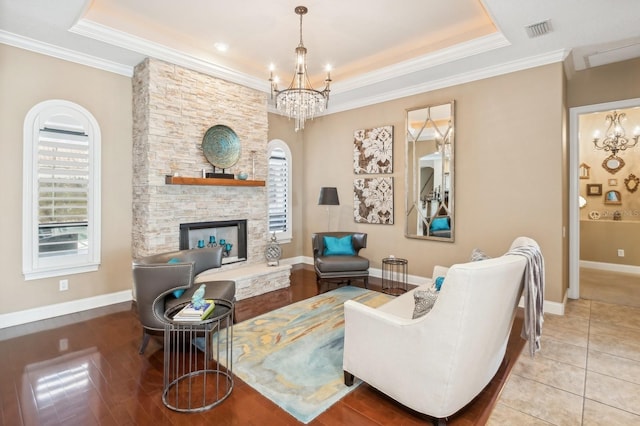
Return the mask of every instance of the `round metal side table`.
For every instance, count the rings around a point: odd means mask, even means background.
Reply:
[[[230,395],[233,388],[232,359],[233,317],[233,302],[222,299],[215,299],[215,309],[206,320],[192,322],[174,321],[173,316],[189,302],[183,303],[167,310],[164,315],[165,326],[164,343],[164,377],[162,398],[164,405],[175,411],[184,412],[198,412],[210,409],[219,404]]]
[[[393,295],[399,295],[408,291],[407,279],[408,275],[408,260],[406,259],[391,257],[382,259],[382,292]]]

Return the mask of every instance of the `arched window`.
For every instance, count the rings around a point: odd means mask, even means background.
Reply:
[[[100,262],[100,148],[101,138],[98,123],[89,111],[74,103],[61,100],[48,100],[35,105],[27,114],[24,123],[23,184],[23,272],[27,280],[85,272],[97,270]]]
[[[269,165],[267,182],[268,200],[268,227],[270,235],[275,232],[278,242],[290,242],[292,238],[291,213],[291,183],[292,165],[290,149],[284,141],[276,139],[268,142],[268,165]]]

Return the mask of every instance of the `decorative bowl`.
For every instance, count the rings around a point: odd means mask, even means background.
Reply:
[[[240,172],[237,174],[237,178],[241,180],[247,180],[248,176],[249,175],[245,172]]]

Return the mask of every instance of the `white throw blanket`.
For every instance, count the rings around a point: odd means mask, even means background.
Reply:
[[[541,337],[543,320],[543,309],[545,281],[544,261],[541,252],[538,247],[529,245],[512,248],[507,254],[512,255],[520,255],[527,259],[523,280],[524,284],[523,292],[524,296],[524,321],[521,333],[521,337],[528,341],[529,351],[531,357],[535,356],[535,353],[541,349],[540,341]]]

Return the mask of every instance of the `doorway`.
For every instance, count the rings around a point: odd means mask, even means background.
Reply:
[[[570,169],[569,190],[570,201],[569,206],[569,229],[570,233],[569,248],[569,286],[568,297],[574,299],[580,298],[580,270],[581,262],[580,249],[581,215],[583,219],[586,212],[581,214],[580,192],[581,186],[581,179],[585,179],[585,167],[580,158],[580,147],[581,119],[592,114],[640,107],[640,98],[570,108],[570,136],[569,165]],[[613,177],[605,182],[601,181],[590,183],[588,199],[593,195],[594,205],[601,201],[596,197],[606,197],[606,189],[615,187],[619,189],[611,191],[620,191],[622,182],[629,171],[625,172],[621,170],[620,177]],[[616,263],[610,265],[611,271],[638,273],[640,267],[621,264]],[[612,173],[607,168],[607,164],[604,160],[602,165],[598,163],[590,166],[600,172],[602,167],[614,176],[618,170]],[[634,128],[640,123],[628,123],[627,134],[631,139]],[[604,262],[592,262],[605,269],[609,269],[608,264],[605,260]],[[583,143],[592,136],[583,132]],[[592,214],[590,219],[599,221],[599,214]],[[601,155],[603,160],[611,153],[606,151],[607,155]],[[590,210],[598,212],[597,207]],[[636,149],[640,150],[640,146],[631,149]],[[629,214],[633,215],[632,209]],[[604,220],[614,219],[611,217]],[[600,154],[605,153],[604,149]],[[608,209],[603,211],[608,213]]]

